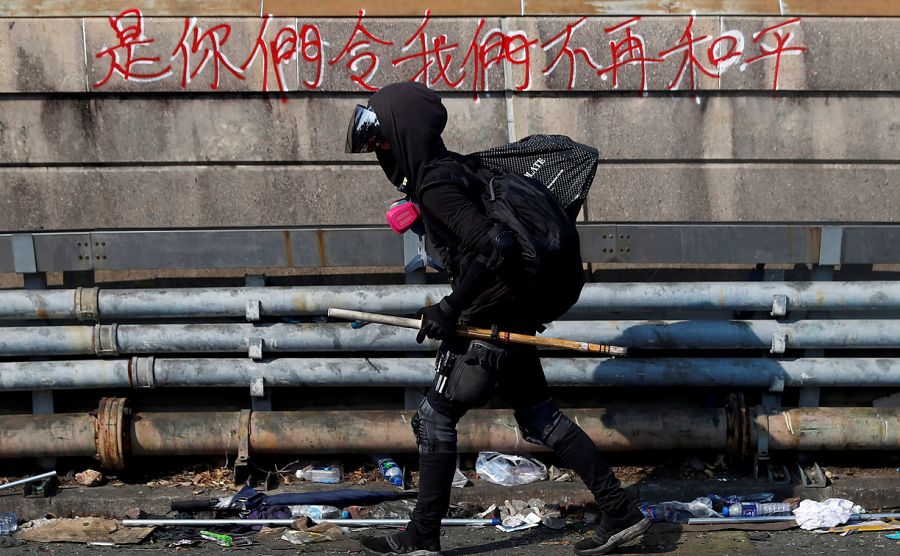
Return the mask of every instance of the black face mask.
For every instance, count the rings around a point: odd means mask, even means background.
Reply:
[[[399,191],[405,195],[409,195],[409,181],[404,174],[398,163],[396,158],[391,150],[379,149],[375,150],[376,157],[381,167],[390,181]]]

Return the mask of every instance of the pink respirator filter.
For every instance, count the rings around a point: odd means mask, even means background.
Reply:
[[[420,213],[417,205],[413,202],[406,200],[402,200],[392,203],[386,214],[387,221],[392,229],[398,234],[402,234],[409,230],[418,220]]]

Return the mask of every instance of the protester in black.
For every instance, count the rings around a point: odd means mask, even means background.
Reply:
[[[361,541],[368,554],[432,555],[440,553],[440,521],[447,511],[456,463],[457,423],[467,410],[485,403],[495,388],[511,404],[524,439],[553,449],[564,465],[576,471],[593,494],[603,515],[596,534],[575,544],[576,555],[606,554],[617,546],[642,534],[649,526],[585,432],[562,413],[551,398],[537,352],[530,346],[500,347],[488,342],[464,340],[451,333],[458,323],[534,335],[543,325],[530,316],[529,299],[540,292],[526,292],[516,286],[516,262],[521,250],[512,231],[486,217],[482,199],[483,185],[462,167],[474,161],[447,150],[441,138],[448,116],[438,96],[421,84],[405,82],[386,86],[370,98],[368,107],[358,106],[348,131],[347,152],[374,152],[386,175],[397,188],[419,204],[428,240],[436,247],[450,277],[453,292],[435,304],[419,310],[424,323],[417,339],[420,343],[426,337],[442,340],[435,386],[428,393],[412,423],[420,454],[419,497],[407,530]]]

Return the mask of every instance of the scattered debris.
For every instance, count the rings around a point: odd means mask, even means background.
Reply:
[[[140,508],[136,507],[130,509],[126,511],[124,515],[129,519],[139,519],[144,518],[145,514]]]
[[[110,542],[116,544],[135,544],[141,542],[154,530],[154,526],[142,527],[124,527],[116,520],[88,517],[86,518],[75,518],[39,519],[24,524],[16,537],[20,540],[39,542],[74,542],[78,543],[99,542]]]
[[[543,463],[528,457],[498,453],[499,452],[480,452],[476,461],[476,471],[483,478],[489,482],[506,486],[520,485],[542,480],[547,477],[547,469]]]
[[[753,531],[755,532],[750,532],[748,536],[749,540],[754,541],[764,541],[770,538],[771,534],[765,531]]]
[[[221,546],[226,548],[230,548],[234,545],[234,541],[232,537],[228,535],[203,530],[199,532],[200,537],[207,540],[211,540],[215,542]]]
[[[900,540],[900,533],[891,533],[893,534],[888,534],[884,536],[887,538],[893,540]]]
[[[555,466],[551,466],[549,470],[549,480],[557,482],[571,482],[573,479],[573,474],[568,470],[560,469]]]
[[[811,530],[821,528],[828,528],[844,524],[849,520],[851,514],[863,513],[864,509],[848,500],[836,498],[830,498],[821,503],[811,500],[803,500],[793,512],[796,517],[796,521],[799,527],[805,530]]]
[[[75,479],[78,484],[87,487],[92,487],[100,485],[103,481],[103,475],[98,471],[91,469],[89,469],[75,475]]]
[[[7,535],[13,533],[17,530],[17,514],[12,512],[0,512],[0,536]]]
[[[459,488],[463,488],[469,485],[469,481],[467,477],[457,468],[454,475],[452,482],[452,487]]]
[[[863,532],[884,531],[900,531],[900,522],[893,521],[888,522],[877,520],[845,525],[837,527],[833,527],[826,530],[816,530],[815,533],[837,533],[843,536],[853,533]]]

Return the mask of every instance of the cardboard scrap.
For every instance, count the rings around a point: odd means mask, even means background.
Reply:
[[[39,519],[24,524],[15,536],[17,540],[39,542],[59,542],[133,544],[142,542],[156,527],[123,527],[120,522],[115,520],[91,517],[80,518]]]

